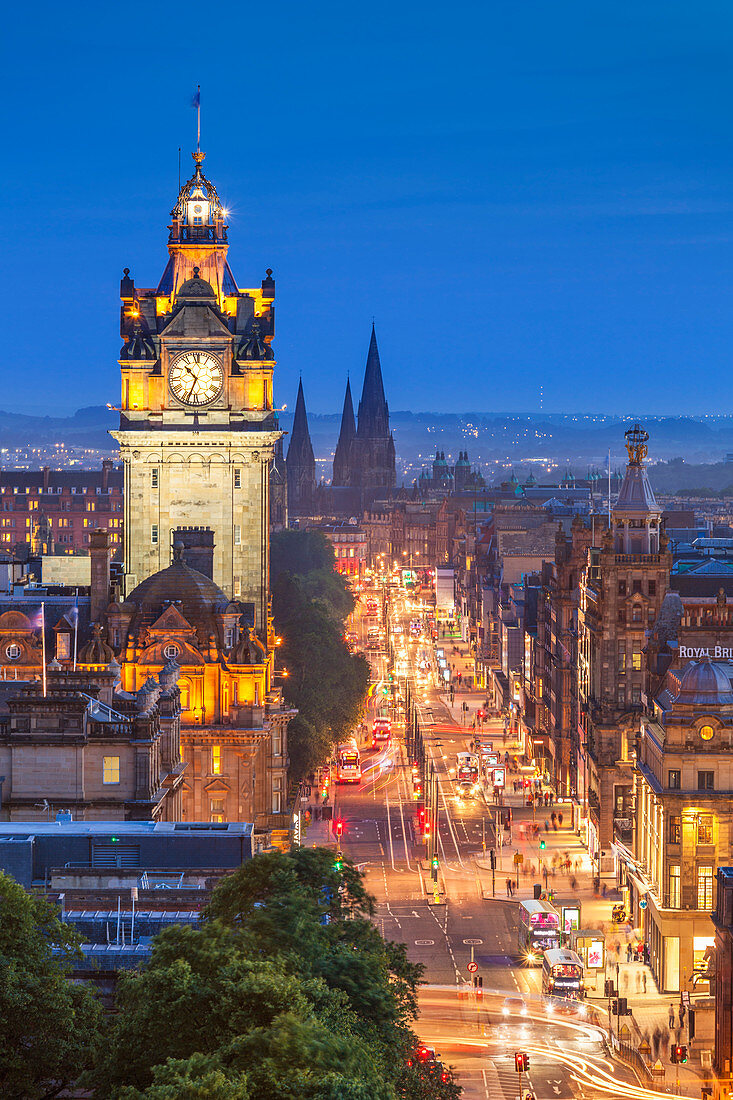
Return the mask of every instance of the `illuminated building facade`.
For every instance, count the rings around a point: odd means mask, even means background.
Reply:
[[[119,442],[124,469],[125,592],[168,565],[178,529],[204,522],[214,531],[213,581],[231,598],[253,604],[255,628],[263,637],[267,627],[269,536],[269,478],[280,434],[273,404],[274,281],[269,270],[258,289],[239,289],[228,262],[227,214],[212,183],[202,174],[203,153],[196,151],[194,175],[182,186],[171,216],[168,241],[169,261],[156,288],[137,288],[127,268],[121,282],[121,386],[120,429],[112,434]]]
[[[637,426],[625,433],[629,459],[625,475],[611,519],[611,528],[603,533],[599,546],[590,547],[581,579],[578,618],[579,759],[577,770],[578,793],[582,806],[582,821],[589,849],[598,871],[614,869],[613,838],[630,845],[633,825],[633,754],[642,710],[645,685],[644,656],[648,633],[655,622],[668,587],[672,558],[661,523],[661,508],[657,505],[644,464],[648,434]]]
[[[10,550],[21,544],[29,545],[32,553],[61,555],[88,551],[93,531],[100,528],[107,530],[113,549],[121,549],[123,517],[122,470],[113,468],[111,460],[104,460],[101,470],[51,470],[47,467],[40,471],[14,470],[0,470],[0,548]]]
[[[118,693],[120,668],[96,638],[81,650],[77,671],[63,670],[55,659],[48,667],[44,694],[40,653],[35,670],[27,664],[21,670],[25,676],[37,671],[39,679],[0,681],[0,770],[3,774],[0,816],[3,820],[47,820],[61,810],[71,812],[75,820],[181,820],[185,765],[181,759],[179,690],[176,685],[178,669],[172,661],[158,668],[158,675],[134,694]]]
[[[729,861],[733,844],[733,663],[702,660],[667,672],[664,686],[654,700],[649,716],[642,719],[635,779],[636,811],[635,863],[631,864],[627,876],[635,923],[642,927],[649,949],[651,966],[661,990],[707,992],[709,961],[713,954],[714,932],[710,913],[715,907],[716,867]]]
[[[232,599],[205,574],[185,564],[183,543],[176,543],[172,565],[144,580],[121,604],[111,603],[106,613],[107,637],[120,662],[123,688],[133,694],[152,681],[171,659],[178,665],[181,719],[181,752],[187,766],[183,788],[183,818],[198,821],[250,821],[257,825],[286,825],[287,725],[295,713],[283,707],[280,692],[274,685],[275,638],[269,618],[264,643],[247,620],[247,606]]]

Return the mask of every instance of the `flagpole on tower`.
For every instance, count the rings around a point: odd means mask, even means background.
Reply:
[[[197,85],[196,101],[197,113],[197,152],[200,152],[200,134],[201,130],[200,123],[200,85]]]

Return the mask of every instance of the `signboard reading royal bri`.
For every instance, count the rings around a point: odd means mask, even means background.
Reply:
[[[733,647],[726,647],[718,645],[703,647],[694,647],[679,645],[679,656],[681,659],[704,660],[733,660]]]

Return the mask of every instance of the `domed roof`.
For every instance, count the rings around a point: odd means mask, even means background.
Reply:
[[[230,605],[230,600],[224,591],[205,575],[189,567],[182,559],[182,544],[177,543],[174,549],[174,559],[171,565],[141,582],[126,599],[125,604],[135,608],[129,632],[136,634],[143,627],[150,627],[170,604],[174,604],[190,625],[195,628],[201,644],[206,644],[211,634],[221,643],[221,627],[218,618]]]
[[[183,283],[180,287],[176,295],[176,302],[180,299],[206,301],[216,301],[216,296],[215,291],[211,284],[199,276],[199,267],[194,267],[194,276]]]
[[[675,700],[677,704],[692,705],[706,705],[710,707],[733,705],[733,688],[731,684],[731,674],[733,674],[733,667],[725,663],[706,660],[699,663],[691,662],[685,670],[682,676],[680,689]]]

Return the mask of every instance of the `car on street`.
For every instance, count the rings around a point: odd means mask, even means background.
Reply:
[[[522,997],[506,997],[503,1002],[502,1009],[502,1014],[505,1016],[519,1015],[520,1016],[527,1016],[528,1012],[527,1004]]]

